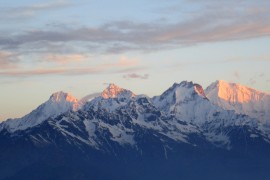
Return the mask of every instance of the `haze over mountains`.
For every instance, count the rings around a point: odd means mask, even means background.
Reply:
[[[79,101],[71,95],[63,92],[54,93],[51,98],[29,114],[20,119],[10,119],[0,124],[0,168],[2,172],[0,178],[13,179],[27,178],[32,179],[43,177],[47,179],[54,178],[58,175],[62,178],[73,179],[87,179],[91,178],[98,179],[152,179],[177,179],[181,178],[204,179],[249,179],[270,177],[268,169],[270,160],[269,153],[270,149],[269,104],[269,94],[260,92],[253,89],[236,84],[223,81],[218,81],[212,84],[204,91],[200,84],[184,81],[174,84],[159,96],[151,98],[144,95],[135,95],[132,91],[121,88],[114,84],[110,84],[102,93],[94,95]],[[252,169],[248,173],[245,169]]]

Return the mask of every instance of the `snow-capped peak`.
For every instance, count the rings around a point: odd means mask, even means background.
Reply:
[[[179,84],[178,84],[173,85],[179,89],[179,87],[183,88],[187,90],[194,95],[194,93],[197,95],[202,96],[200,97],[206,98],[204,91],[204,90],[201,85],[194,83],[191,81],[190,82],[186,81],[183,81]]]
[[[195,116],[196,111],[202,111],[199,109],[202,109],[206,102],[207,107],[208,105],[208,101],[206,97],[205,96],[203,88],[198,84],[194,84],[193,82],[184,81],[179,84],[175,83],[174,83],[172,87],[165,91],[161,96],[157,96],[153,98],[153,102],[155,105],[157,107],[167,114],[173,114],[180,118],[185,119],[191,119],[189,118]]]
[[[101,96],[105,99],[113,98],[122,97],[128,98],[135,97],[135,94],[129,90],[128,90],[121,88],[114,84],[109,84],[109,86],[102,92]]]
[[[253,101],[261,101],[262,97],[269,94],[261,92],[251,88],[235,83],[230,83],[223,80],[219,80],[209,86],[206,90],[208,95],[212,93],[217,93],[218,97],[228,102],[233,103],[239,102],[242,103]]]
[[[109,85],[101,94],[101,95],[89,101],[84,105],[82,109],[87,110],[90,108],[93,108],[94,110],[103,109],[110,112],[113,111],[118,108],[127,104],[130,100],[134,100],[136,96],[134,93],[129,90],[116,86],[118,85],[113,84],[109,84]]]
[[[45,120],[51,117],[55,117],[59,115],[68,111],[76,111],[80,107],[79,104],[78,100],[73,96],[71,94],[60,91],[60,92],[53,93],[47,101],[42,104],[30,113],[21,118],[14,119],[10,119],[6,121],[5,121],[1,124],[0,129],[6,128],[8,131],[13,132],[18,130],[22,130],[35,126],[39,124]]]
[[[67,101],[68,102],[72,102],[76,103],[78,102],[77,98],[76,98],[70,94],[68,93],[62,92],[64,91],[58,91],[60,92],[56,92],[51,95],[49,100],[51,101],[58,102],[63,102]]]
[[[195,98],[198,96],[203,97],[201,98],[206,98],[203,88],[198,84],[194,84],[191,80],[191,82],[186,81],[182,81],[180,84],[174,83],[172,87],[171,87],[167,90],[160,96],[159,96],[152,98],[156,101],[157,99],[161,100],[166,99],[167,102],[168,100],[168,98],[175,103],[183,100]]]
[[[249,116],[257,119],[262,122],[266,123],[270,123],[270,96],[268,93],[264,93],[248,87],[235,83],[230,83],[223,80],[219,80],[211,84],[205,91],[208,99],[213,103],[218,105],[227,110],[235,110],[237,113],[249,115]]]

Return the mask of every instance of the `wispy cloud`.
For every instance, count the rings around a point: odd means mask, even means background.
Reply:
[[[16,54],[6,51],[0,51],[0,67],[1,69],[8,68],[13,68],[17,67],[17,62],[18,64],[19,60]]]
[[[117,66],[127,67],[130,66],[137,66],[139,63],[139,61],[135,59],[131,59],[126,57],[127,56],[122,56],[117,63]]]
[[[44,3],[34,4],[26,6],[16,7],[2,7],[0,13],[0,20],[8,21],[13,20],[18,20],[33,17],[38,13],[45,11],[61,8],[69,6],[71,4],[67,1],[63,0],[55,0],[57,1],[48,2]]]
[[[124,53],[128,51],[134,51],[149,52],[195,45],[197,44],[215,42],[238,40],[270,36],[270,2],[266,1],[259,3],[252,1],[233,1],[233,0],[218,2],[211,0],[202,1],[196,0],[182,1],[192,7],[186,18],[169,21],[136,22],[134,21],[116,21],[104,23],[96,26],[84,25],[64,26],[52,25],[48,28],[43,27],[26,30],[0,34],[0,50],[4,52],[8,52],[12,54],[23,54],[23,56],[42,57],[33,59],[30,61],[46,61],[50,63],[54,62],[62,64],[81,61],[88,58],[92,54]],[[10,18],[29,17],[44,11],[65,7],[70,5],[69,1],[64,0],[40,4],[36,4],[24,7],[20,7],[0,10],[0,18]],[[130,73],[132,69],[138,68],[135,60],[126,60],[124,57],[116,63],[107,63],[102,64],[102,68],[106,69],[117,68],[122,72]],[[22,70],[20,74],[34,74],[38,75],[43,74],[64,74],[72,70],[64,70],[57,68],[57,70],[35,71]],[[0,53],[0,67],[10,67],[16,64],[16,56],[11,57]],[[183,11],[180,5],[178,6],[170,6],[167,10],[177,12],[178,8]],[[13,75],[17,73],[10,73],[5,71],[1,71],[2,74]],[[78,72],[84,72],[81,68]],[[166,9],[162,10],[166,13]],[[265,60],[269,60],[269,56]]]
[[[121,56],[118,61],[110,63],[103,63],[100,65],[104,68],[111,69],[109,68],[116,69],[121,69],[121,71],[125,71],[128,70],[128,72],[130,68],[136,68],[140,66],[140,62],[139,61],[135,59],[131,59],[125,56]]]
[[[87,75],[99,73],[115,73],[132,72],[144,69],[144,67],[140,65],[138,61],[133,60],[126,57],[121,57],[119,60],[114,63],[100,63],[96,65],[86,65],[84,64],[80,66],[75,67],[71,66],[62,66],[60,63],[60,66],[52,67],[41,68],[39,67],[27,68],[19,67],[21,68],[7,69],[1,69],[0,72],[0,78],[1,76],[10,77],[31,77],[35,76],[54,75]],[[74,55],[75,58],[72,58],[72,60],[76,60],[76,58],[77,57],[77,60],[81,60],[80,56],[76,56]],[[60,62],[62,61],[61,57],[59,61],[56,61],[59,59],[52,59],[55,61]]]
[[[65,64],[73,62],[79,62],[84,60],[87,59],[87,56],[82,54],[66,54],[68,55],[64,54],[46,54],[44,58],[44,60],[50,62],[54,62],[62,64]]]
[[[17,77],[27,77],[32,76],[51,75],[77,75],[90,74],[103,72],[101,67],[87,67],[85,68],[53,68],[41,69],[43,68],[23,70],[22,69],[9,71],[0,72],[0,75],[4,76]]]
[[[151,51],[159,49],[174,48],[184,46],[210,42],[226,41],[243,39],[247,39],[266,36],[270,36],[270,17],[264,13],[253,12],[242,15],[234,14],[234,16],[228,17],[223,14],[215,15],[214,13],[201,16],[189,21],[166,24],[137,23],[124,21],[105,24],[99,27],[79,27],[60,30],[62,29],[46,30],[38,30],[27,31],[16,35],[10,36],[12,38],[0,37],[0,46],[3,48],[22,48],[38,42],[40,43],[44,42],[44,44],[48,42],[53,43],[60,43],[81,42],[81,46],[85,48],[88,47],[91,51],[91,47],[98,49],[102,53],[119,53],[125,51],[135,50],[146,51]],[[31,47],[34,49],[40,47]]]
[[[144,79],[144,80],[149,78],[149,74],[144,74],[142,75],[134,73],[130,73],[132,74],[127,74],[123,76],[123,78],[128,80],[131,79]]]

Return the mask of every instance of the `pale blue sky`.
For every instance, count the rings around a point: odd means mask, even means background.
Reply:
[[[68,0],[50,1],[23,0],[19,1],[0,1],[0,100],[0,121],[9,118],[20,117],[26,114],[48,99],[52,93],[60,90],[71,93],[79,99],[89,94],[102,91],[108,83],[112,82],[120,86],[131,90],[138,94],[144,93],[150,96],[157,95],[161,93],[175,82],[186,80],[193,81],[205,87],[216,80],[221,79],[246,85],[270,93],[270,14],[270,1],[264,0],[226,0],[222,1],[208,0],[150,0],[146,1],[116,0],[80,0],[74,1]]]

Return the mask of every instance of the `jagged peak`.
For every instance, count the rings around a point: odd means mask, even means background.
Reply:
[[[204,91],[201,85],[194,83],[191,81],[183,81],[180,83],[175,83],[167,90],[160,96],[160,100],[166,98],[166,96],[167,96],[173,93],[174,94],[179,98],[181,99],[187,97],[194,96],[192,95],[196,94],[204,98],[206,98]],[[155,96],[154,99],[156,98]]]
[[[194,85],[193,81],[183,81],[178,85],[182,87],[187,87],[187,88],[191,87],[195,86]]]
[[[204,91],[204,90],[200,84],[194,83],[192,82],[194,81],[182,81],[182,82],[178,84],[176,83],[174,83],[173,87],[172,85],[172,89],[173,89],[177,87],[183,87],[189,89],[194,89],[197,94],[201,96],[206,97]]]
[[[59,92],[56,92],[51,95],[49,100],[57,102],[65,101],[72,102],[76,102],[78,101],[77,98],[76,98],[72,95],[69,93],[68,93],[61,91],[57,91]]]
[[[172,87],[168,89],[173,89],[177,87],[183,87],[190,88],[194,86],[194,83],[191,81],[183,81],[179,83],[174,83]]]
[[[116,85],[112,83],[110,83],[106,89],[101,93],[101,96],[105,99],[114,98],[118,98],[116,97],[122,96],[135,97],[136,95],[132,92],[129,90],[119,87]]]

